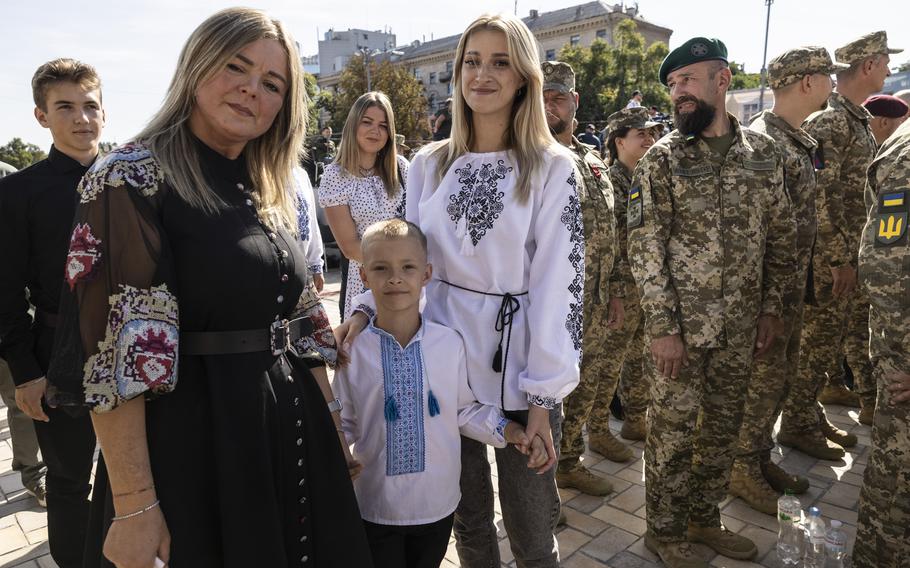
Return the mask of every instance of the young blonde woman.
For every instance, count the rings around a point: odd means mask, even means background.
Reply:
[[[558,567],[558,550],[553,531],[559,516],[559,501],[553,473],[559,439],[560,402],[578,383],[581,336],[584,246],[573,159],[551,138],[543,108],[542,81],[536,40],[521,20],[510,15],[484,15],[473,22],[462,35],[457,49],[454,76],[453,126],[450,139],[423,148],[412,162],[408,180],[407,219],[425,231],[435,278],[427,285],[424,317],[459,331],[467,348],[469,383],[478,401],[502,408],[508,417],[527,425],[528,437],[540,436],[546,443],[550,459],[539,472],[528,468],[527,458],[515,448],[495,449],[503,518],[512,551],[521,567]],[[454,519],[460,565],[470,568],[499,566],[500,556],[494,523],[492,478],[484,444],[462,438],[461,500]],[[365,325],[367,317],[359,312],[335,332],[345,341]],[[369,293],[358,299],[358,309],[369,312]]]
[[[325,212],[331,230],[347,262],[343,276],[340,306],[343,321],[351,315],[352,299],[364,291],[359,272],[361,259],[360,239],[366,229],[375,222],[404,217],[404,190],[408,169],[408,161],[397,154],[395,139],[395,119],[390,100],[382,92],[369,92],[358,98],[349,112],[342,133],[341,146],[336,155],[335,161],[326,168],[319,186],[319,201]]]
[[[304,347],[314,326],[299,299],[307,281],[307,259],[297,243],[297,208],[292,177],[305,132],[306,102],[295,43],[279,22],[256,10],[237,8],[216,13],[194,31],[183,50],[163,106],[137,138],[100,159],[84,177],[69,252],[49,395],[54,404],[89,406],[103,457],[97,468],[85,566],[152,567],[157,556],[173,568],[276,566],[360,567],[372,565],[343,453],[331,418],[328,383],[320,384],[290,345]]]

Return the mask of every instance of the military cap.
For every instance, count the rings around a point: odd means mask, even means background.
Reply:
[[[885,31],[877,31],[863,36],[846,45],[835,50],[835,57],[838,62],[850,64],[875,55],[894,54],[902,52],[903,49],[888,48],[887,35]]]
[[[667,76],[672,72],[688,65],[704,61],[717,60],[727,62],[727,49],[724,43],[718,39],[714,38],[695,37],[687,41],[669,53],[663,61],[659,70],[659,78],[662,84],[667,85]]]
[[[543,91],[552,90],[556,90],[566,93],[575,92],[575,74],[573,68],[567,63],[555,61],[547,61],[542,63],[543,81]]]
[[[829,75],[850,67],[845,64],[832,62],[830,55],[824,47],[808,46],[789,50],[779,55],[770,61],[768,65],[768,84],[773,89],[779,89],[798,81],[806,75],[821,74]]]
[[[900,118],[906,115],[908,111],[908,105],[901,99],[891,95],[875,95],[866,99],[862,105],[875,117]]]
[[[659,123],[651,121],[649,113],[647,109],[643,107],[636,107],[634,108],[625,108],[610,115],[607,122],[607,131],[612,132],[622,128],[629,128],[644,129],[659,126]]]

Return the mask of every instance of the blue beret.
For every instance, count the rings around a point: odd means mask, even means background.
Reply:
[[[687,41],[669,53],[663,61],[659,70],[659,78],[661,83],[666,86],[669,73],[686,66],[703,61],[718,60],[728,62],[727,55],[727,49],[723,42],[715,38],[696,37]]]

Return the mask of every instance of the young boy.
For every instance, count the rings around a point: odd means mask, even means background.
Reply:
[[[44,400],[47,383],[45,376],[52,357],[58,307],[75,211],[78,202],[77,185],[98,154],[100,138],[105,119],[101,101],[101,83],[95,69],[84,63],[70,59],[57,59],[41,65],[31,78],[36,118],[41,125],[49,130],[54,141],[47,158],[0,180],[0,255],[0,355],[8,364],[16,387],[15,400],[20,409],[34,421],[39,446],[47,467],[46,478],[49,546],[54,561],[62,568],[81,567],[89,508],[90,477],[96,440],[88,415],[74,417],[61,409],[48,407]],[[29,312],[31,305],[35,311],[34,319]]]
[[[376,568],[438,568],[444,557],[453,525],[454,511],[460,499],[460,434],[500,448],[511,442],[530,457],[528,467],[537,468],[547,463],[546,451],[539,437],[529,442],[521,425],[505,419],[499,409],[477,403],[467,382],[466,355],[461,337],[454,330],[421,319],[419,305],[422,288],[430,279],[433,269],[427,262],[426,238],[416,225],[395,218],[369,226],[362,239],[363,264],[360,277],[376,299],[376,316],[352,344],[349,365],[337,372],[333,387],[341,403],[341,431],[353,446],[352,473],[361,470],[354,483]]]

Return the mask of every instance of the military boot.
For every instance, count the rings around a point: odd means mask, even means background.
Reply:
[[[645,544],[646,548],[658,556],[667,568],[709,568],[709,565],[688,542],[662,542],[657,540],[650,531],[645,534]]]
[[[717,553],[730,558],[744,560],[753,560],[757,555],[758,551],[754,542],[747,538],[728,531],[725,527],[700,527],[690,524],[688,528],[687,537],[689,542],[705,544]]]
[[[639,418],[626,417],[620,432],[620,436],[625,439],[635,441],[644,440],[646,436],[646,424],[643,416]]]
[[[761,463],[761,467],[764,477],[772,488],[779,494],[783,494],[786,490],[790,490],[795,494],[803,494],[808,490],[810,485],[807,478],[789,473],[778,465],[769,460]]]
[[[839,428],[838,428],[825,419],[822,420],[820,425],[823,435],[829,440],[845,448],[850,448],[855,446],[858,442],[857,436]]]
[[[822,404],[834,404],[851,407],[860,407],[860,399],[858,395],[842,384],[826,384],[820,392],[817,398]]]
[[[594,496],[605,496],[613,491],[612,483],[608,480],[598,476],[579,464],[570,468],[564,469],[557,469],[556,476],[557,486],[561,488],[574,488],[586,494]]]
[[[788,433],[780,430],[777,437],[777,441],[780,445],[797,449],[807,455],[820,459],[836,461],[842,459],[845,455],[845,451],[843,447],[833,442],[817,431],[798,433]]]
[[[633,451],[607,431],[606,433],[590,434],[588,440],[588,447],[608,459],[615,462],[626,462],[632,460],[634,457]]]
[[[867,404],[863,403],[858,416],[858,420],[862,425],[872,426],[875,409],[875,404]]]
[[[729,494],[740,498],[757,511],[771,515],[776,515],[777,509],[777,501],[780,495],[771,487],[762,474],[760,466],[755,462],[747,465],[737,462],[732,469]]]

